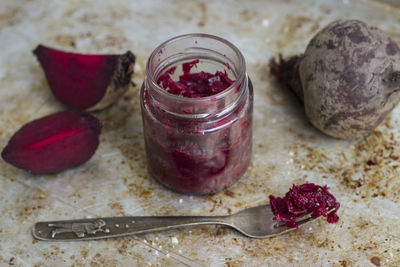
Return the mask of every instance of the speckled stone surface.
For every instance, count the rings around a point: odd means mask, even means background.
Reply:
[[[85,53],[122,53],[129,49],[137,55],[134,80],[138,86],[130,88],[126,95],[110,108],[96,114],[104,123],[100,146],[94,156],[85,165],[53,175],[31,175],[0,160],[0,265],[29,266],[376,266],[400,266],[400,131],[400,105],[368,138],[346,141],[340,141],[323,135],[310,125],[298,100],[288,91],[278,86],[268,72],[268,59],[279,52],[287,55],[302,52],[313,34],[324,25],[337,18],[357,18],[379,26],[400,43],[400,9],[362,0],[324,1],[182,1],[80,1],[2,0],[0,6],[0,148],[4,147],[11,135],[26,122],[65,108],[51,95],[42,70],[31,51],[40,43],[70,51]],[[255,91],[254,152],[251,166],[243,178],[226,191],[210,196],[190,196],[173,193],[152,180],[146,172],[139,100],[139,89],[144,77],[145,60],[159,43],[176,35],[191,32],[205,32],[221,36],[236,44],[244,54]],[[342,204],[338,214],[342,219],[336,224],[328,224],[323,220],[318,220],[292,233],[269,239],[257,240],[244,237],[232,230],[214,226],[203,226],[108,240],[84,242],[36,242],[29,232],[36,221],[119,215],[212,215],[229,214],[244,208],[268,203],[268,194],[283,195],[293,183],[327,184]]]

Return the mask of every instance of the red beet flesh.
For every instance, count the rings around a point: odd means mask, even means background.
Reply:
[[[269,196],[271,208],[276,217],[277,221],[285,222],[287,226],[297,228],[296,219],[302,217],[308,213],[312,212],[311,216],[314,217],[322,216],[326,217],[329,223],[335,223],[340,219],[336,213],[340,206],[340,204],[332,194],[328,192],[327,186],[322,187],[311,183],[310,184],[294,185],[286,194],[284,198]]]
[[[221,92],[227,88],[235,82],[228,78],[226,71],[222,72],[217,70],[215,74],[202,71],[197,73],[190,73],[191,69],[196,66],[197,63],[199,63],[199,59],[196,59],[190,62],[182,64],[183,75],[179,76],[179,81],[175,81],[170,77],[175,71],[177,67],[173,67],[167,70],[164,74],[160,76],[157,82],[161,87],[169,92],[169,93],[185,97],[192,98],[205,97],[217,94]]]
[[[90,159],[97,149],[99,142],[99,135],[101,131],[101,123],[97,118],[87,112],[79,111],[63,111],[33,121],[25,125],[13,135],[2,152],[2,156],[5,161],[17,167],[28,171],[35,174],[52,173],[61,171],[65,169],[79,165]]]
[[[33,51],[37,57],[45,73],[47,80],[52,91],[56,98],[67,106],[78,109],[100,109],[109,105],[127,90],[133,71],[133,66],[135,62],[135,56],[129,51],[122,55],[89,55],[65,52],[40,45]]]

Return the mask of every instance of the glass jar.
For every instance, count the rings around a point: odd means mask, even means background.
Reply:
[[[146,69],[146,77],[141,89],[141,102],[144,136],[149,174],[158,181],[172,190],[184,193],[199,194],[215,193],[229,186],[236,181],[245,173],[251,160],[252,139],[253,88],[247,75],[244,57],[234,45],[223,39],[215,36],[204,34],[187,34],[170,39],[159,46],[153,51],[147,62]],[[190,62],[199,59],[196,70],[205,72],[226,71],[229,78],[235,82],[220,93],[206,97],[190,98],[175,95],[168,92],[157,84],[158,78],[168,70],[176,66],[176,71],[172,78],[177,78],[182,72],[182,64]]]

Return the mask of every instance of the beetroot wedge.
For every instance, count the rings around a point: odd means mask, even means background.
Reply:
[[[79,165],[90,159],[97,149],[99,142],[99,135],[101,131],[101,123],[95,116],[83,111],[62,111],[30,122],[17,131],[9,141],[7,145],[2,152],[2,158],[7,162],[17,167],[35,174],[52,173],[58,172],[68,168]]]
[[[88,55],[61,51],[41,45],[39,45],[33,52],[37,57],[44,71],[51,90],[57,99],[66,105],[75,109],[96,110],[102,109],[112,104],[127,91],[134,71],[135,56],[129,51],[121,55]]]

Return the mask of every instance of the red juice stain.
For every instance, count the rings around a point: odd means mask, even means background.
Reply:
[[[226,70],[223,72],[217,70],[214,74],[207,72],[201,71],[197,73],[192,73],[190,72],[193,67],[196,67],[199,62],[199,59],[196,59],[190,62],[182,64],[183,74],[179,76],[179,81],[174,81],[171,77],[175,71],[177,67],[172,67],[160,76],[157,82],[161,87],[170,93],[181,96],[190,98],[194,98],[211,96],[217,94],[221,92],[233,84],[235,80],[231,80],[228,76]]]
[[[278,221],[285,222],[288,227],[299,228],[295,220],[311,212],[311,216],[314,218],[322,215],[327,218],[328,223],[336,223],[340,219],[336,213],[340,206],[340,204],[332,194],[328,192],[328,189],[326,185],[324,187],[310,183],[309,184],[295,185],[286,194],[284,198],[269,196],[271,208],[277,220]]]

